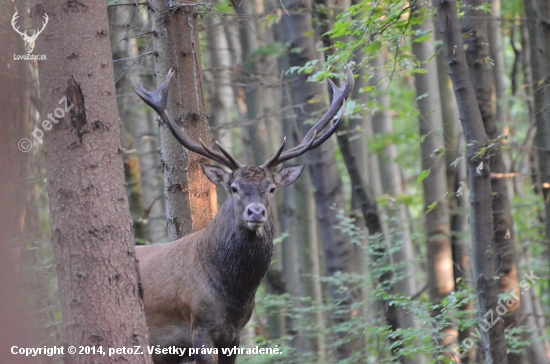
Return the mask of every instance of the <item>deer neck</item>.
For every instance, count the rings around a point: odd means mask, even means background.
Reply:
[[[236,221],[231,200],[227,200],[205,232],[205,243],[199,253],[203,261],[205,261],[206,273],[219,294],[228,302],[238,305],[253,299],[256,291],[270,264],[273,252],[273,221],[271,211],[268,212],[270,216],[262,228],[256,231],[249,230]]]

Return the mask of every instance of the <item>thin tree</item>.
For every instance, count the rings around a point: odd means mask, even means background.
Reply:
[[[119,135],[120,131],[108,33],[107,8],[102,1],[66,4],[55,1],[47,1],[32,8],[34,14],[41,18],[49,17],[49,22],[38,42],[37,52],[47,54],[49,60],[39,63],[43,123],[39,124],[42,131],[50,203],[52,239],[59,283],[64,332],[64,345],[112,348],[130,347],[149,344],[139,286],[139,275],[124,181]],[[99,354],[83,355],[66,351],[65,361],[71,363],[152,363],[145,349],[143,354],[122,354],[112,357]]]
[[[390,231],[388,235],[392,245],[402,244],[393,255],[393,264],[403,264],[403,268],[398,269],[394,274],[399,277],[394,285],[396,293],[411,297],[415,295],[417,289],[414,274],[414,258],[407,206],[402,204],[387,208],[388,224]],[[387,92],[390,80],[384,67],[385,63],[385,55],[381,52],[372,59],[371,63],[377,75],[370,80],[375,88],[377,109],[372,115],[372,127],[374,135],[386,136],[394,132],[393,120],[391,114],[390,98]],[[401,168],[397,162],[398,151],[396,144],[389,144],[380,151],[376,165],[378,166],[379,174],[371,176],[371,180],[378,179],[375,184],[380,185],[381,193],[394,197],[404,194]],[[387,310],[386,319],[389,324],[392,320],[396,323],[394,329],[401,328],[419,328],[419,323],[414,321],[414,316],[401,309]],[[390,313],[396,317],[391,319]]]
[[[438,77],[445,146],[445,158],[447,177],[447,196],[450,218],[450,233],[453,261],[454,282],[460,281],[464,285],[471,286],[471,265],[470,254],[471,243],[469,238],[468,213],[469,209],[466,192],[467,176],[466,165],[461,150],[464,138],[460,131],[460,123],[458,110],[447,68],[444,55],[439,44],[436,52]],[[459,327],[458,336],[458,341],[463,342],[471,333],[471,327]],[[471,316],[470,312],[473,311],[473,302],[469,301],[460,308],[461,314],[465,317]],[[471,349],[461,360],[463,364],[467,364],[474,361],[476,356],[475,350]],[[436,39],[440,44],[441,38],[439,32],[435,32]]]
[[[426,210],[425,223],[425,232],[427,245],[428,275],[428,282],[430,297],[433,302],[438,302],[451,292],[454,288],[452,254],[449,228],[450,224],[448,206],[445,200],[447,188],[445,158],[440,153],[444,147],[444,139],[438,132],[443,129],[440,101],[440,93],[437,75],[437,64],[434,56],[435,52],[434,36],[424,42],[413,42],[413,52],[420,63],[420,68],[426,71],[415,73],[415,82],[418,108],[420,113],[418,121],[422,140],[421,147],[421,156],[423,173],[425,177],[422,181],[423,186],[424,206]],[[417,30],[421,34],[433,34],[434,26],[432,18],[428,16]],[[415,11],[420,12],[427,10],[420,0],[415,5]]]
[[[121,137],[131,136],[136,145],[132,148],[125,148],[128,155],[125,161],[125,166],[140,168],[133,175],[136,194],[141,194],[142,198],[134,199],[136,211],[131,213],[136,216],[134,224],[146,224],[148,229],[143,229],[147,234],[142,238],[149,239],[155,243],[164,243],[168,241],[163,193],[163,175],[160,164],[158,125],[153,114],[150,109],[141,107],[139,99],[131,87],[130,82],[131,76],[139,74],[140,78],[145,80],[146,87],[153,88],[155,82],[152,78],[151,74],[154,68],[152,54],[140,59],[140,62],[136,62],[141,52],[149,51],[150,43],[138,42],[134,40],[143,31],[140,14],[146,7],[116,6],[114,4],[108,7],[110,26],[110,34],[113,53],[115,76],[115,83],[117,87],[119,113],[124,128]]]
[[[135,9],[126,6],[108,7],[110,31],[109,33],[111,41],[114,64],[113,63],[119,115],[123,121],[121,131],[121,145],[124,150],[123,157],[129,202],[131,215],[133,220],[134,235],[135,241],[141,244],[151,241],[148,229],[147,218],[147,210],[143,196],[140,160],[137,152],[136,141],[128,127],[148,121],[144,109],[137,110],[131,102],[134,95],[131,87],[130,78],[124,76],[129,65],[121,60],[138,57],[138,51],[136,43],[123,40],[128,36],[135,35],[132,22],[136,17],[132,15]]]
[[[437,5],[439,31],[441,32],[450,76],[453,83],[458,106],[467,145],[467,160],[470,191],[471,215],[473,276],[478,306],[478,316],[481,322],[496,308],[497,298],[497,290],[493,278],[496,272],[492,242],[493,237],[492,194],[490,174],[490,159],[489,140],[485,131],[481,114],[475,96],[475,92],[469,75],[458,17],[456,0],[441,0]],[[486,364],[507,364],[506,347],[503,323],[501,319],[495,324],[487,323],[481,333]]]

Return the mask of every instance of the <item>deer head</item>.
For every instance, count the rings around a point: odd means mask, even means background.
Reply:
[[[203,164],[202,169],[211,182],[226,189],[230,194],[234,207],[235,221],[249,230],[258,230],[273,216],[269,216],[271,197],[278,188],[292,184],[300,175],[305,165],[298,165],[286,167],[276,172],[275,168],[284,162],[302,155],[308,151],[316,148],[328,139],[337,129],[342,119],[345,102],[351,93],[354,85],[354,77],[348,66],[347,71],[348,81],[339,87],[329,80],[333,93],[332,101],[328,110],[305,135],[300,144],[285,151],[286,136],[275,154],[260,166],[244,166],[216,142],[219,152],[207,147],[201,139],[199,144],[192,140],[172,119],[166,110],[168,85],[174,72],[170,70],[164,82],[156,91],[150,92],[145,90],[141,84],[132,83],[135,91],[140,98],[154,109],[161,117],[163,121],[170,129],[175,138],[187,149],[213,160],[230,169],[231,173],[218,166]],[[328,123],[336,117],[334,124],[327,129]],[[343,113],[336,116],[341,108]]]
[[[11,24],[13,28],[16,32],[20,34],[25,43],[26,50],[29,54],[33,52],[35,46],[35,42],[39,34],[43,31],[47,24],[49,20],[47,14],[44,14],[44,20],[42,28],[38,31],[35,29],[30,29],[33,30],[33,34],[29,36],[26,28],[23,33],[19,30],[19,26],[16,26],[16,21],[19,16],[17,10],[12,19]]]

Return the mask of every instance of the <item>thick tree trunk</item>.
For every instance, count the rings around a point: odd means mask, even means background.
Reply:
[[[489,155],[492,151],[484,152],[483,148],[488,147],[489,143],[468,71],[456,5],[456,0],[442,0],[437,4],[439,29],[442,35],[450,76],[453,83],[458,106],[464,132],[468,144],[467,153],[467,159],[470,189],[471,216],[473,276],[478,302],[478,316],[482,324],[489,313],[496,308],[497,298],[496,286],[492,278],[496,272],[492,244],[493,233],[492,204],[492,196]],[[507,364],[506,347],[503,324],[500,319],[495,325],[485,324],[481,334],[486,364]]]
[[[166,75],[172,67],[176,72],[172,79],[167,110],[176,123],[185,129],[186,133],[195,141],[202,139],[207,145],[210,138],[202,90],[202,72],[200,60],[200,48],[198,36],[197,3],[190,1],[185,1],[177,6],[162,0],[153,0],[152,5],[155,10],[152,14],[153,30],[153,43],[156,54],[157,87],[164,81]],[[183,148],[174,137],[166,125],[162,124],[160,133],[161,145],[161,159],[164,175],[164,192],[166,200],[166,210],[169,240],[174,240],[206,226],[217,212],[217,199],[215,186],[210,183],[199,165],[210,162],[206,158]]]
[[[107,10],[104,3],[97,1],[85,4],[63,4],[52,0],[34,6],[34,13],[41,16],[46,8],[49,22],[38,42],[38,53],[48,54],[48,61],[40,63],[39,68],[42,103],[42,118],[51,122],[42,122],[50,203],[52,239],[58,276],[64,327],[64,345],[112,348],[132,347],[139,344],[143,349],[148,343],[148,335],[140,296],[138,264],[135,255],[128,202],[125,189],[119,137],[120,129],[116,105],[108,30]],[[116,356],[65,354],[66,363],[152,363],[145,349],[142,355],[121,354]]]

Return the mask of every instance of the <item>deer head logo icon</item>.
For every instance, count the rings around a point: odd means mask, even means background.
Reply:
[[[27,34],[28,29],[24,29],[23,32],[19,30],[19,26],[16,25],[16,21],[19,16],[17,10],[12,18],[11,24],[13,28],[16,32],[20,34],[25,43],[25,47],[28,54],[32,53],[34,49],[36,40],[39,34],[43,31],[47,24],[49,19],[47,15],[48,14],[44,14],[44,20],[42,28],[38,31],[35,29],[31,29],[33,32],[32,36]]]

